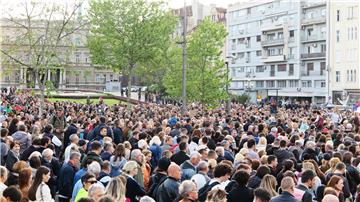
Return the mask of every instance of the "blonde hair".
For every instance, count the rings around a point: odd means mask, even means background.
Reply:
[[[123,171],[128,174],[133,170],[137,168],[138,164],[134,161],[131,160],[131,161],[126,162],[123,168]],[[141,172],[140,170],[139,172]]]
[[[334,157],[330,159],[329,163],[330,169],[329,170],[330,172],[334,171],[337,163],[341,162],[341,161],[338,157]]]
[[[209,158],[208,163],[209,168],[214,169],[217,165],[217,161],[214,159],[210,159]]]
[[[111,196],[117,201],[123,201],[125,200],[126,186],[126,179],[122,176],[118,176],[120,177],[112,178],[106,187],[105,191],[107,194],[107,195]]]
[[[303,162],[302,165],[302,171],[311,170],[315,172],[315,167],[312,163],[307,161],[308,162]]]
[[[264,189],[270,193],[271,197],[273,197],[277,195],[276,189],[277,183],[276,178],[274,176],[267,174],[266,174],[261,181],[259,188],[260,187]]]

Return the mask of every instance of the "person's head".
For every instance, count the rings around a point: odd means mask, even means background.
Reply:
[[[150,162],[152,158],[152,152],[149,150],[146,149],[142,151],[143,156],[144,154],[145,162]]]
[[[48,148],[47,148],[43,150],[42,155],[43,159],[47,161],[47,162],[51,162],[52,158],[53,158],[53,154],[54,154],[53,150],[52,150]]]
[[[327,194],[327,196],[326,194],[322,200],[322,202],[339,202],[339,198],[336,196],[331,194]]]
[[[277,182],[275,177],[269,174],[268,174],[266,175],[265,175],[261,181],[260,186],[262,188],[263,188],[269,192],[272,196],[276,195],[276,190]]]
[[[268,163],[268,165],[269,165],[274,168],[276,168],[278,164],[278,160],[277,160],[276,156],[272,155],[269,155],[267,159]]]
[[[294,166],[294,162],[292,160],[288,159],[286,159],[283,163],[283,170],[285,171],[292,170]]]
[[[123,182],[127,180],[125,179],[120,179],[125,177],[122,176],[117,177],[113,178],[112,178],[106,187],[105,192],[108,193],[106,194],[111,196],[118,201],[124,201],[125,197],[126,189],[126,184]]]
[[[163,157],[161,158],[160,159],[158,163],[156,172],[157,171],[158,172],[164,172],[166,173],[171,163],[170,159],[165,157]]]
[[[247,142],[247,147],[250,149],[254,149],[256,147],[256,143],[254,139],[249,139]]]
[[[100,155],[100,154],[102,150],[102,146],[100,142],[98,141],[93,141],[91,145],[91,150],[97,154]]]
[[[198,192],[196,186],[196,185],[193,181],[189,180],[186,180],[182,182],[179,187],[179,194],[181,198],[185,199],[189,199],[193,201],[198,199]]]
[[[101,171],[101,167],[99,163],[96,161],[94,161],[90,163],[87,167],[88,172],[93,174],[97,177],[98,177]]]
[[[44,133],[52,133],[53,131],[53,126],[50,124],[49,124],[45,126],[44,129]]]
[[[295,184],[293,178],[289,177],[284,177],[281,181],[281,186],[280,186],[282,190],[282,191],[286,191],[290,193],[293,193],[294,192]]]
[[[72,136],[71,134],[69,138],[71,142],[71,143],[76,144],[78,144],[79,140],[79,138],[77,134],[72,134]]]
[[[104,147],[103,145],[104,151],[105,151],[111,154],[114,152],[114,148],[112,143],[104,143]]]
[[[7,137],[7,136],[9,132],[10,131],[6,128],[1,128],[0,130],[1,138],[3,138]]]
[[[47,167],[41,166],[37,169],[32,185],[29,189],[29,195],[28,195],[30,200],[35,201],[36,199],[36,192],[41,183],[46,183],[49,181],[50,177],[50,171]]]
[[[10,186],[6,188],[3,192],[3,196],[7,201],[8,202],[19,202],[22,198],[22,194],[20,190],[15,186]]]
[[[144,163],[143,162],[143,155],[140,149],[135,149],[131,151],[131,160],[133,160],[140,164]]]
[[[178,164],[173,163],[172,162],[168,168],[168,176],[171,177],[176,178],[174,179],[179,180],[181,179],[181,175],[182,175],[180,166],[176,165]]]
[[[209,167],[207,162],[205,161],[200,161],[197,167],[199,172],[202,172],[207,174],[209,170]]]
[[[98,184],[94,184],[92,185],[91,185],[88,191],[88,197],[93,199],[94,201],[98,201],[99,199],[100,198],[106,194],[105,191],[104,187]]]
[[[197,152],[193,152],[192,154],[191,152],[190,158],[190,162],[195,166],[197,166],[199,163],[201,159],[201,155]]]
[[[70,159],[72,163],[73,163],[75,167],[79,168],[80,166],[81,154],[78,152],[74,152],[70,154]]]
[[[108,136],[107,135],[107,127],[103,127],[99,130],[101,131],[99,132],[102,137]]]
[[[188,148],[187,143],[188,142],[181,142],[179,145],[179,150],[182,151],[186,152],[187,150],[187,146]]]
[[[304,170],[306,171],[302,172],[301,179],[301,183],[305,185],[309,188],[313,188],[311,187],[315,186],[316,179],[315,176],[316,178],[316,173],[314,171],[310,170]]]
[[[28,131],[27,130],[27,126],[23,124],[19,124],[21,125],[18,125],[18,130],[24,132]]]
[[[350,152],[345,152],[343,155],[343,162],[344,164],[348,164],[348,165],[352,163],[353,154]]]
[[[225,164],[219,164],[215,167],[214,172],[214,177],[217,178],[222,182],[223,182],[227,180],[228,180],[232,173],[232,169],[229,165]]]
[[[104,195],[98,199],[99,200],[95,202],[117,202],[114,198],[108,195]]]
[[[124,144],[121,143],[117,145],[115,149],[114,154],[116,158],[115,160],[117,160],[117,158],[118,158],[122,159],[120,158],[125,157],[125,148]]]
[[[343,189],[344,185],[344,180],[340,177],[336,175],[333,175],[330,179],[327,185],[329,187],[331,187],[338,191],[341,191]]]
[[[28,165],[26,161],[20,161],[16,162],[13,166],[12,171],[16,173],[20,173],[21,170],[27,167],[28,167]]]
[[[95,175],[91,173],[87,173],[81,177],[81,181],[83,185],[83,187],[86,191],[87,190],[89,189],[91,185],[95,184],[97,181]]]
[[[56,116],[61,117],[64,113],[64,109],[62,107],[58,107],[56,110]]]
[[[5,183],[6,179],[7,181],[8,175],[8,169],[7,171],[6,167],[2,166],[0,166],[0,182]]]
[[[127,174],[131,176],[133,176],[137,175],[138,172],[142,172],[141,171],[140,169],[140,171],[138,170],[138,166],[137,162],[133,161],[129,161],[127,162],[126,162],[123,168],[123,171]]]
[[[241,171],[237,171],[234,176],[233,178],[239,186],[246,186],[250,177],[250,175],[245,171],[239,170]]]
[[[226,191],[219,189],[214,189],[208,192],[207,197],[205,202],[226,202],[227,200],[227,195]]]
[[[346,169],[346,165],[342,162],[340,162],[336,164],[335,168],[335,172],[342,173],[340,174],[345,174]]]
[[[31,185],[32,179],[32,169],[30,168],[25,168],[21,170],[19,174],[19,188],[21,189],[27,187],[28,189]]]
[[[271,196],[269,192],[263,188],[260,188],[260,187],[254,190],[254,197],[255,201],[253,202],[269,202],[271,198]]]
[[[270,174],[271,172],[269,167],[264,165],[263,165],[259,167],[256,172],[256,176],[257,176],[262,179],[266,174]]]
[[[10,143],[10,149],[16,153],[19,154],[20,152],[20,150],[21,146],[19,145],[21,145],[20,142],[16,141],[14,141]]]

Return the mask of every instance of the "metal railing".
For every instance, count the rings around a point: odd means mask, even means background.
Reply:
[[[263,46],[277,44],[283,44],[284,42],[284,38],[279,38],[281,39],[273,39],[262,41],[261,40],[261,45]]]
[[[301,54],[301,59],[318,58],[323,57],[325,57],[326,53],[325,52],[321,52],[319,53],[309,53]]]

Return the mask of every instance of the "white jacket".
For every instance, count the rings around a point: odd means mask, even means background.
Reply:
[[[47,184],[46,185],[43,181],[39,186],[36,192],[36,200],[34,201],[29,200],[32,202],[55,202],[51,195],[50,189]]]

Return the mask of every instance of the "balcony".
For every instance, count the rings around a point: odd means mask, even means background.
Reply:
[[[318,35],[304,36],[302,36],[301,41],[303,43],[309,43],[313,42],[324,41],[326,40],[326,36],[322,34]]]
[[[326,1],[324,1],[322,2],[308,3],[302,5],[302,8],[305,9],[309,9],[319,7],[326,6]]]
[[[270,40],[261,41],[261,45],[265,47],[266,46],[272,46],[283,45],[284,43],[284,38],[279,38],[281,39],[268,39]]]
[[[281,54],[283,55],[276,55],[270,56],[266,56],[261,59],[262,62],[266,63],[275,62],[279,62],[286,61],[285,55]]]
[[[295,54],[288,54],[287,59],[295,59]]]
[[[301,60],[312,60],[321,59],[325,59],[326,54],[325,52],[321,52],[319,53],[309,53],[301,54]]]
[[[302,19],[301,24],[303,26],[317,24],[325,23],[326,21],[326,17],[322,16],[317,17],[304,19]]]

